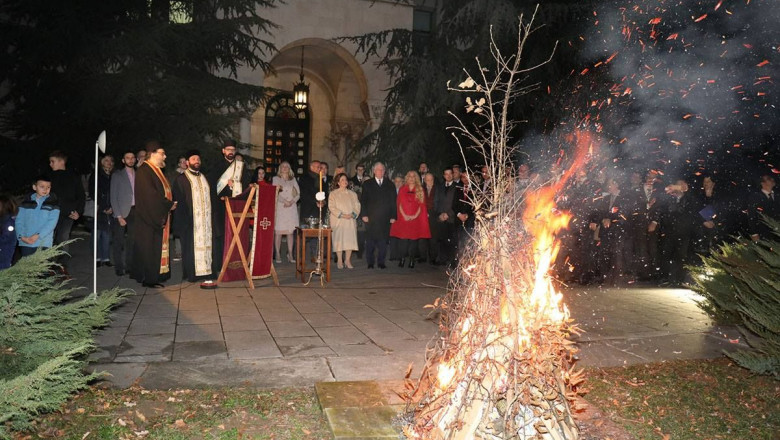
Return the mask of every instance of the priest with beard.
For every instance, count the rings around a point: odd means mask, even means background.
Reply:
[[[211,187],[213,224],[212,233],[212,274],[219,274],[222,268],[225,236],[225,217],[226,213],[225,204],[221,197],[235,197],[242,194],[244,190],[248,189],[253,177],[251,172],[245,168],[243,161],[236,158],[236,142],[231,140],[225,143],[222,149],[223,159],[213,168],[208,177],[208,181]]]
[[[210,277],[212,273],[212,211],[210,186],[206,178],[200,171],[201,165],[200,152],[196,150],[190,150],[185,155],[187,166],[182,173],[178,174],[172,183],[173,200],[178,203],[177,208],[173,216],[173,230],[180,240],[182,248],[183,279],[189,282],[196,282]]]
[[[170,256],[169,252],[170,214],[178,205],[173,200],[171,188],[161,169],[165,167],[166,152],[157,141],[150,141],[146,143],[147,160],[136,170],[134,192],[136,208],[135,213],[136,219],[133,225],[134,230],[133,259],[130,275],[145,287],[152,288],[164,287],[161,282],[170,278]]]

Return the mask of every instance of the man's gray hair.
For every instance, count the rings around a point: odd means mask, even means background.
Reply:
[[[386,169],[385,165],[381,162],[377,161],[379,162],[374,163],[372,167],[372,172],[373,174],[377,166],[382,166],[386,171]]]

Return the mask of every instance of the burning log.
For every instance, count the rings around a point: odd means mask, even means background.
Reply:
[[[505,59],[493,45],[496,68],[493,79],[486,78],[486,70],[480,66],[480,80],[468,78],[453,91],[482,94],[479,100],[466,99],[467,109],[486,119],[479,129],[470,131],[459,119],[454,131],[482,153],[493,178],[487,191],[477,193],[472,202],[479,215],[469,247],[464,250],[457,270],[453,272],[448,295],[440,302],[442,335],[431,352],[418,384],[409,392],[409,411],[403,433],[410,439],[578,439],[578,429],[572,417],[572,404],[576,396],[575,387],[583,378],[573,367],[574,343],[567,338],[578,332],[548,273],[558,252],[557,233],[568,224],[569,216],[556,210],[555,197],[585,162],[593,143],[586,132],[576,134],[577,150],[572,164],[559,180],[541,187],[518,188],[509,171],[512,153],[508,136],[513,123],[506,118],[511,99],[533,89],[527,86],[517,88],[524,70],[520,64],[523,47],[531,31],[532,20],[525,24],[521,16],[520,36],[516,54]]]

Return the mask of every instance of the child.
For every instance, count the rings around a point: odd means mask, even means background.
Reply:
[[[51,179],[45,176],[39,176],[32,187],[35,192],[29,196],[21,203],[16,219],[16,230],[22,257],[33,254],[39,248],[48,248],[52,246],[55,228],[59,218],[60,210],[55,195],[50,195],[51,187]]]
[[[17,237],[15,229],[15,222],[17,207],[15,201],[6,194],[0,194],[0,270],[10,268],[17,243]]]

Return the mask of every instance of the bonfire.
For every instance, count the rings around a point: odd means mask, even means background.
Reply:
[[[481,152],[493,178],[488,189],[477,194],[472,201],[478,215],[470,246],[462,251],[459,264],[452,274],[447,296],[431,305],[440,309],[441,336],[431,350],[418,383],[409,383],[409,402],[404,434],[409,439],[578,439],[578,430],[572,416],[577,384],[581,382],[581,373],[573,368],[573,356],[576,350],[569,338],[578,331],[550,274],[559,246],[556,235],[568,225],[571,216],[558,210],[555,201],[570,179],[589,157],[595,142],[586,130],[571,135],[573,154],[566,160],[567,170],[558,180],[519,187],[511,175],[512,144],[509,135],[514,123],[508,119],[508,108],[513,99],[534,89],[536,85],[525,85],[527,68],[522,65],[523,48],[532,31],[533,18],[526,23],[521,16],[517,52],[505,58],[492,43],[495,67],[485,68],[480,64],[478,76],[467,75],[466,80],[451,90],[466,94],[466,111],[484,119],[484,124],[469,128],[459,118],[453,130],[460,143]]]

